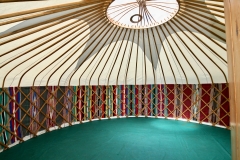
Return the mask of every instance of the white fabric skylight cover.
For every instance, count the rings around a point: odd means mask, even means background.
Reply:
[[[110,5],[107,10],[107,16],[110,21],[115,24],[122,27],[139,29],[144,28],[148,28],[156,26],[162,24],[166,22],[175,16],[179,9],[179,5],[177,1],[175,0],[114,0]]]

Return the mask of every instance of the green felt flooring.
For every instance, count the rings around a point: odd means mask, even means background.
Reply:
[[[29,159],[34,160],[40,159],[47,160],[60,160],[64,159],[69,160],[95,160],[93,159],[106,160],[110,159],[117,160],[129,159],[132,160],[140,160],[141,159],[146,160],[150,159],[159,160],[163,159],[166,160],[231,160],[230,135],[230,131],[225,129],[179,121],[161,119],[145,118],[123,118],[121,119],[116,119],[96,121],[91,122],[64,128],[47,133],[29,140],[0,153],[0,160],[25,160]]]

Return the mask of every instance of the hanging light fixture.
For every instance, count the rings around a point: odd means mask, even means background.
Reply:
[[[179,9],[179,5],[177,1],[175,0],[138,0],[114,0],[109,6],[107,10],[107,16],[110,21],[111,22],[116,25],[127,28],[134,28],[136,29],[149,28],[160,25],[168,21],[174,17],[178,11]]]

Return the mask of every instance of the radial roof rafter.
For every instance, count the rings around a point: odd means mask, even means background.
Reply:
[[[112,1],[108,0],[104,1],[96,0],[86,1],[82,1],[35,8],[31,10],[27,10],[20,8],[21,11],[1,14],[0,27],[0,60],[1,73],[0,77],[1,87],[17,86],[74,85],[87,85],[142,84],[174,84],[223,83],[227,83],[227,60],[225,38],[225,27],[223,2],[219,0],[210,1],[190,0],[182,0],[177,2],[179,5],[179,10],[172,18],[160,25],[156,25],[139,28],[119,26],[112,22],[107,15],[108,10],[127,10],[132,7],[144,6],[141,12],[136,12],[139,21],[141,16],[150,22],[151,18],[151,6],[162,6],[154,1],[141,1],[131,2],[130,6],[123,4],[120,8],[111,6]],[[134,13],[122,17],[128,23],[135,24]],[[37,2],[41,7],[41,2]],[[4,6],[6,4],[2,3],[0,5]]]

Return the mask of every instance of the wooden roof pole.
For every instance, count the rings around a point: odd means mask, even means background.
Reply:
[[[224,0],[225,15],[226,31],[227,50],[228,60],[228,71],[229,81],[230,103],[230,115],[231,135],[232,160],[239,160],[240,158],[240,103],[240,98],[239,100],[240,92],[240,71],[239,73],[240,65],[239,61],[240,57],[240,18],[239,20],[240,12],[240,1],[238,0]]]

